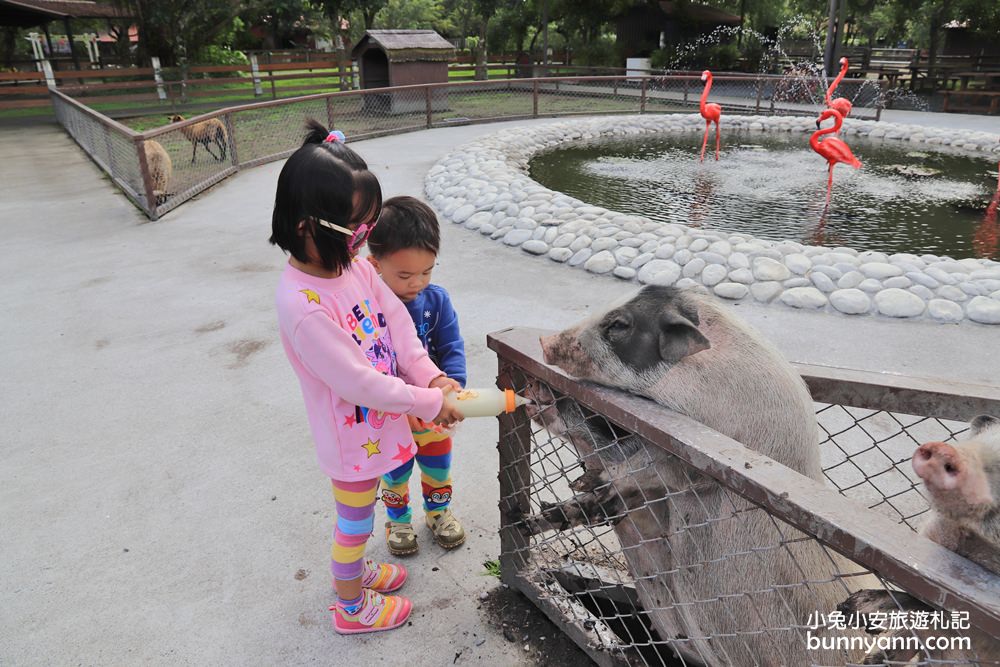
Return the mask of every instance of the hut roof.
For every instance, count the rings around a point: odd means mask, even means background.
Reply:
[[[423,61],[449,61],[455,58],[455,47],[433,30],[367,30],[365,35],[355,46],[352,51],[352,57],[370,44],[374,44],[384,50],[390,62]]]
[[[115,6],[96,2],[92,0],[0,0],[0,25],[28,27],[59,19],[96,18],[115,18],[129,15],[119,11]]]

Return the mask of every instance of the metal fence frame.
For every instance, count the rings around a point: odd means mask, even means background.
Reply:
[[[633,113],[669,113],[697,108],[702,84],[698,76],[674,75],[666,76],[587,76],[492,80],[416,85],[318,94],[229,107],[139,133],[111,119],[53,88],[49,91],[57,120],[92,158],[152,221],[185,201],[244,168],[286,158],[299,147],[297,143],[286,144],[266,154],[248,158],[260,133],[251,136],[239,130],[239,122],[246,116],[271,109],[294,109],[293,105],[325,107],[325,122],[331,127],[339,127],[336,106],[360,98],[363,111],[380,98],[407,98],[412,111],[406,114],[386,115],[385,127],[349,133],[351,141],[438,127],[544,117]],[[187,182],[167,195],[155,195],[146,153],[146,142],[177,133],[188,127],[217,118],[227,128],[229,149],[225,162],[191,175]],[[713,98],[728,86],[741,92],[722,101],[728,113],[787,114],[814,114],[816,89],[809,92],[812,98],[802,101],[775,101],[775,91],[791,79],[780,76],[717,75]],[[446,118],[441,114],[449,95],[471,95],[476,93],[518,95],[520,107],[508,110],[498,105],[475,117]],[[127,162],[134,169],[124,170],[109,149],[106,156],[91,138],[96,133],[130,143],[134,148],[135,158],[121,156],[119,162]],[[879,91],[872,99],[873,107],[855,106],[854,117],[879,119],[885,86],[876,86]],[[600,99],[616,105],[612,110],[594,109],[593,102]],[[565,103],[557,110],[546,110],[547,102],[557,99]],[[863,80],[844,80],[842,87],[865,86]],[[370,111],[370,119],[379,112]],[[174,163],[175,171],[183,165]]]
[[[725,487],[933,607],[969,613],[970,623],[1000,640],[1000,590],[996,589],[997,575],[843,495],[836,489],[801,475],[684,416],[661,408],[651,411],[648,400],[576,380],[542,361],[538,339],[554,332],[514,327],[488,335],[487,345],[498,355],[498,386],[514,387],[513,375],[538,379],[623,429],[668,452]],[[1000,414],[1000,388],[802,364],[795,364],[817,402],[969,422],[976,414]],[[516,518],[531,511],[525,483],[530,477],[531,422],[522,410],[499,418],[501,579],[527,596],[600,665],[629,664],[622,656],[607,652],[594,627],[570,618],[535,581],[523,574],[521,556],[529,542],[516,527]],[[605,581],[599,588],[616,601],[638,608],[635,590]]]

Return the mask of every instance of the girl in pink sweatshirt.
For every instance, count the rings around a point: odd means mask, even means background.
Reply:
[[[300,383],[320,467],[332,480],[337,516],[332,555],[332,572],[339,602],[332,608],[335,631],[345,634],[371,632],[399,627],[408,619],[412,605],[406,597],[382,594],[399,589],[408,575],[401,565],[378,563],[364,557],[365,544],[373,529],[375,499],[379,477],[412,458],[416,450],[405,414],[449,426],[462,418],[443,395],[459,387],[434,365],[419,340],[405,307],[368,264],[355,256],[374,226],[381,209],[381,188],[363,160],[344,144],[344,136],[310,120],[306,142],[288,160],[279,174],[270,241],[291,255],[277,288],[276,300],[281,342]]]

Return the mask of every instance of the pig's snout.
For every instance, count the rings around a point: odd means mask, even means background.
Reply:
[[[942,490],[953,490],[961,485],[966,472],[966,466],[955,448],[943,442],[931,442],[920,446],[912,457],[912,466],[917,475],[930,487]]]
[[[540,341],[544,360],[546,364],[557,366],[572,375],[582,378],[589,378],[593,371],[593,364],[590,358],[579,341],[575,331],[564,331],[557,334],[541,337]]]
[[[570,335],[564,332],[548,336],[542,336],[540,340],[545,364],[563,366],[570,360],[584,358],[584,352],[575,336]]]

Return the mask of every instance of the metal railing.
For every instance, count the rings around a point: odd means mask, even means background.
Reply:
[[[630,76],[559,77],[456,82],[327,93],[230,107],[138,134],[54,89],[50,94],[60,123],[148,216],[153,220],[240,169],[287,157],[301,145],[305,118],[312,117],[343,131],[352,140],[436,127],[514,119],[580,115],[682,112],[696,110],[703,85],[697,76]],[[725,113],[786,114],[813,114],[822,106],[824,91],[816,80],[799,77],[716,75],[710,98],[723,106]],[[845,79],[839,93],[854,100],[856,118],[879,118],[883,90],[872,82]],[[161,158],[150,168],[152,154],[169,156],[166,167]],[[102,135],[110,148],[95,140]]]
[[[600,665],[839,665],[860,663],[865,651],[810,651],[823,627],[818,616],[831,617],[853,589],[905,591],[949,619],[959,613],[988,642],[1000,642],[1000,577],[917,534],[914,518],[928,510],[909,461],[919,442],[954,439],[977,413],[1000,414],[1000,389],[813,366],[797,367],[811,389],[823,438],[819,445],[828,485],[806,477],[694,421],[641,398],[575,380],[541,360],[538,330],[510,329],[490,335],[487,345],[499,355],[498,385],[541,399],[530,416],[523,410],[500,417],[500,561],[503,581],[524,593]],[[973,664],[965,661],[938,660],[917,650],[918,664]]]

